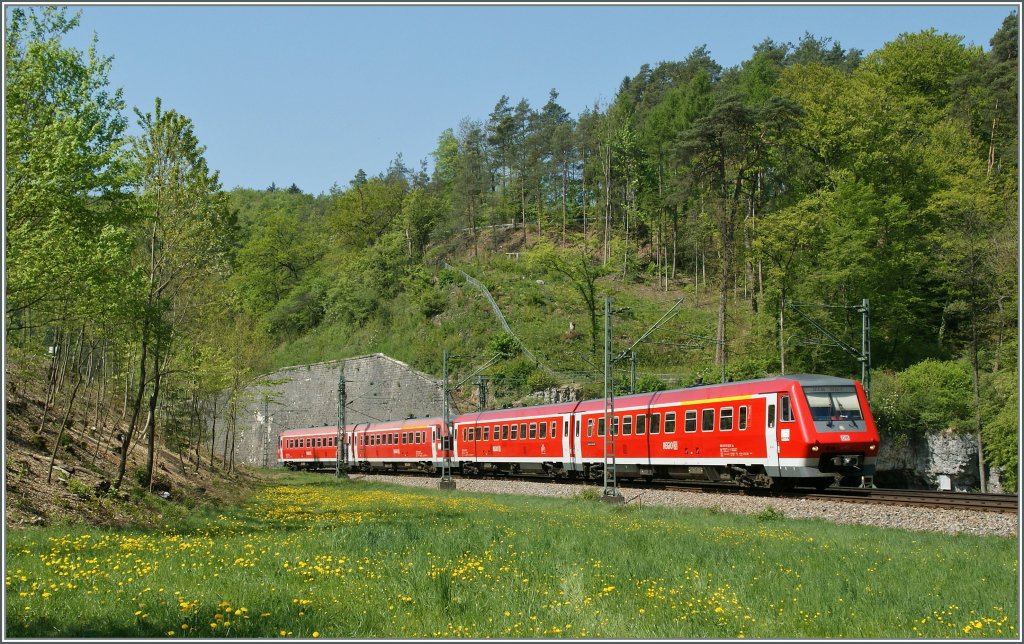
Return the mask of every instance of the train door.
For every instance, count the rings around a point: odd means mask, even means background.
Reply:
[[[563,465],[566,471],[576,471],[576,443],[573,431],[573,414],[562,414],[561,418],[562,432],[561,430],[562,442]]]
[[[778,394],[773,392],[768,394],[760,394],[754,397],[764,399],[765,405],[765,424],[764,428],[766,447],[766,459],[765,464],[766,474],[773,477],[780,476],[778,429]]]
[[[430,442],[431,446],[431,457],[432,461],[435,466],[440,466],[440,462],[442,457],[441,448],[441,438],[440,425],[430,425],[431,438]]]

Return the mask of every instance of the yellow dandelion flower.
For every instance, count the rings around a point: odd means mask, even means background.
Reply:
[[[314,631],[312,634],[313,639],[314,638],[318,638],[320,634],[318,631]]]

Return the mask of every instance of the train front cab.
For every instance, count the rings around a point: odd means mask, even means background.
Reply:
[[[777,405],[776,414],[768,413],[768,423],[776,421],[776,431],[767,430],[766,436],[770,442],[773,435],[777,443],[778,464],[769,462],[767,473],[783,487],[799,484],[809,484],[820,489],[827,487],[838,478],[863,482],[869,481],[874,476],[879,439],[863,389],[857,381],[823,376],[791,376],[793,381],[786,391],[769,395]],[[768,455],[773,452],[769,444]]]

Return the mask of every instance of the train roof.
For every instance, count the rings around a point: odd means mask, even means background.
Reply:
[[[440,416],[432,417],[405,419],[370,423],[364,422],[346,424],[348,431],[369,426],[375,429],[400,429],[426,426],[430,424],[440,424],[441,420]],[[282,431],[280,435],[292,435],[296,434],[309,435],[323,435],[327,434],[334,435],[337,431],[337,425],[325,425],[325,426],[289,429]]]
[[[856,382],[850,379],[818,374],[789,374],[722,383],[709,383],[663,391],[621,395],[615,396],[615,403],[617,407],[641,405],[656,398],[662,398],[676,394],[688,394],[692,392],[698,395],[725,388],[748,393],[769,382],[796,382],[803,386],[851,386]],[[470,412],[456,416],[453,422],[487,422],[494,419],[506,418],[511,410],[518,416],[541,416],[586,411],[603,408],[604,399],[589,399],[583,401]]]

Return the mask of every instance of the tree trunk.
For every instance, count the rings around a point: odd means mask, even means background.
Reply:
[[[53,469],[56,455],[60,448],[62,438],[65,432],[77,393],[84,378],[81,372],[80,368],[75,368],[75,382],[66,408],[64,416],[61,422],[49,464],[48,468],[47,483],[51,482]],[[84,344],[83,340],[84,330],[84,325],[80,331],[78,341],[78,356],[76,360],[76,364],[80,362],[81,358],[81,354]]]
[[[161,341],[158,339],[154,348],[153,360],[155,367],[154,371],[153,386],[148,405],[147,444],[146,484],[152,492],[155,454],[155,431],[157,406],[163,369],[160,364]]]
[[[129,449],[141,408],[146,385],[146,366],[149,337],[149,321],[148,314],[144,321],[140,348],[139,363],[139,378],[134,403],[132,407],[132,415],[122,439],[117,473],[113,487],[119,490],[124,477]]]

